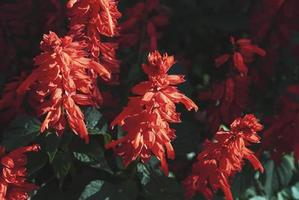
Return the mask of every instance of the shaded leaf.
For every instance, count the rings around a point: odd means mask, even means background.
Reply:
[[[297,200],[298,198],[299,200],[299,182],[292,187],[291,188],[292,197]]]
[[[111,183],[105,181],[99,180],[94,180],[87,185],[83,191],[79,199],[80,200],[120,200],[118,199],[125,200],[131,200],[126,195],[123,188],[120,186],[111,184]]]
[[[92,141],[88,144],[82,144],[82,143],[76,147],[73,151],[73,156],[78,160],[91,166],[92,167],[106,171],[110,173],[112,173],[112,171],[107,162],[104,153],[104,149],[97,143],[93,141]]]
[[[47,134],[45,138],[46,142],[46,151],[48,155],[49,159],[50,164],[53,160],[58,150],[58,148],[60,144],[61,138],[55,134],[54,133],[51,133]]]
[[[104,183],[104,181],[99,180],[96,180],[92,181],[86,186],[79,199],[80,200],[85,200],[92,196],[101,190],[102,187]]]
[[[72,160],[69,152],[66,152],[58,151],[52,163],[53,168],[58,179],[63,180],[65,177],[69,172],[71,168],[72,164]]]
[[[40,122],[36,119],[30,116],[24,115],[18,117],[14,120],[12,122],[4,133],[3,138],[1,145],[7,147],[5,148],[9,151],[18,147],[23,146],[29,145],[38,135],[40,131]]]
[[[95,127],[98,123],[99,121],[102,117],[102,115],[96,108],[92,107],[88,107],[85,111],[85,116],[86,126],[91,129],[95,128]]]

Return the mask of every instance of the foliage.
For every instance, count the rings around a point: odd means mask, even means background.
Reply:
[[[99,0],[1,0],[0,5],[0,81],[2,85],[0,101],[0,178],[0,200],[32,199],[127,200],[235,199],[240,200],[288,200],[299,199],[299,27],[299,0],[293,0],[176,0],[135,0],[131,1]]]

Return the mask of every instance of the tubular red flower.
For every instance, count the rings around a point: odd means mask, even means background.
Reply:
[[[207,108],[208,115],[207,116],[208,127],[210,132],[214,133],[218,128],[221,123],[230,124],[237,116],[241,116],[246,107],[248,103],[248,89],[250,81],[248,77],[238,75],[238,76],[233,77],[223,81],[218,81],[214,83],[209,91],[205,92],[201,92],[199,96],[200,100],[209,101],[209,104]]]
[[[25,153],[30,152],[35,152],[39,150],[39,145],[33,145],[31,146],[21,147],[5,155],[5,149],[2,147],[0,147],[1,166],[2,170],[1,169],[0,186],[0,199],[6,200],[26,200],[29,198],[28,193],[38,188],[36,185],[26,182],[27,171],[26,173],[27,155],[26,157]]]
[[[165,174],[168,174],[168,168],[165,156],[165,153],[169,159],[173,159],[175,155],[171,142],[175,137],[175,131],[169,127],[169,123],[180,123],[180,114],[176,112],[176,103],[183,103],[188,110],[192,109],[196,110],[198,109],[191,99],[188,98],[177,90],[176,86],[174,86],[184,82],[183,76],[179,75],[168,75],[167,73],[169,69],[174,63],[174,57],[165,54],[162,56],[157,50],[148,55],[148,63],[142,66],[144,71],[148,76],[148,80],[140,83],[132,88],[132,93],[138,96],[130,97],[128,105],[124,109],[111,124],[113,126],[117,125],[122,126],[127,133],[124,137],[112,142],[105,147],[110,148],[114,148],[115,152],[123,158],[125,166],[135,160],[139,157],[142,162],[146,162],[150,159],[151,155],[155,155],[161,162],[161,167]]]
[[[123,22],[120,26],[120,31],[121,33],[119,42],[121,46],[127,47],[131,47],[135,45],[142,40],[144,50],[155,51],[158,47],[157,43],[160,35],[158,29],[168,24],[169,19],[169,15],[161,5],[159,0],[145,0],[144,2],[139,2],[131,8],[127,9],[124,16],[127,16],[127,20]]]
[[[204,146],[204,150],[197,156],[197,160],[193,166],[191,175],[186,178],[183,183],[186,190],[185,196],[188,200],[198,192],[202,193],[208,199],[212,199],[213,195],[217,190],[221,189],[224,193],[227,200],[232,200],[233,198],[230,189],[228,178],[241,171],[245,159],[248,160],[256,170],[263,172],[264,169],[259,161],[251,150],[246,147],[253,143],[260,143],[260,138],[257,134],[257,132],[262,130],[263,126],[258,122],[254,115],[249,114],[244,116],[243,118],[237,118],[230,126],[230,131],[225,131],[221,129],[216,133],[213,141],[207,141]]]
[[[70,30],[69,35],[79,41],[85,40],[87,44],[87,47],[92,57],[95,61],[99,61],[104,66],[117,76],[119,72],[119,62],[116,58],[117,43],[109,42],[104,42],[101,40],[105,37],[112,37],[118,34],[117,19],[121,17],[121,15],[117,8],[117,3],[113,0],[69,0],[68,5],[70,20]],[[114,81],[117,83],[117,80]]]
[[[269,128],[265,131],[263,143],[262,145],[264,150],[270,151],[272,156],[275,161],[279,162],[281,158],[284,154],[293,152],[297,160],[299,160],[299,144],[298,140],[299,136],[299,104],[297,100],[299,96],[299,85],[292,85],[288,86],[285,94],[279,98],[279,112],[273,117],[269,120],[270,124]]]
[[[84,42],[73,42],[71,37],[59,38],[55,33],[51,32],[47,35],[44,35],[44,39],[41,43],[41,48],[43,52],[35,58],[35,63],[38,67],[34,70],[18,88],[17,93],[20,95],[24,94],[29,88],[34,89],[33,98],[38,104],[36,108],[39,115],[46,115],[43,123],[41,127],[41,133],[50,128],[54,128],[59,135],[63,133],[65,126],[66,117],[72,130],[87,142],[89,141],[87,130],[84,121],[84,117],[78,105],[98,105],[103,100],[98,91],[95,95],[93,91],[97,90],[93,80],[89,74],[91,69],[95,71],[101,77],[106,80],[110,78],[110,73],[101,65],[91,59],[87,58],[87,53],[82,49],[86,46]]]
[[[228,61],[231,56],[232,58],[232,62],[234,67],[238,70],[241,75],[245,75],[246,76],[248,72],[248,69],[247,64],[249,64],[253,62],[253,58],[255,54],[256,54],[260,56],[265,56],[266,52],[262,49],[255,45],[251,44],[251,40],[249,39],[240,39],[236,41],[232,36],[231,38],[231,42],[233,46],[234,51],[233,51],[232,55],[226,54],[224,54],[220,56],[215,59],[215,66],[218,67],[222,65]]]

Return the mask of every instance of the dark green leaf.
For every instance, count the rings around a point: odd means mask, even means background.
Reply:
[[[47,134],[45,138],[46,142],[46,149],[49,159],[50,164],[53,160],[58,150],[58,148],[60,144],[61,138],[55,134],[54,133],[50,133],[48,134]]]
[[[2,144],[9,151],[18,147],[27,145],[31,143],[38,135],[40,131],[40,122],[34,118],[32,118],[32,117],[25,115],[17,117],[9,126],[8,129],[4,132]]]
[[[104,183],[104,181],[100,180],[96,180],[92,181],[86,186],[79,199],[80,200],[85,200],[89,198],[95,194],[100,191]]]
[[[95,180],[86,186],[79,199],[80,200],[120,200],[118,199],[125,200],[131,200],[125,193],[123,188],[119,185],[114,185],[108,182],[105,182],[101,180]]]
[[[100,111],[93,107],[88,107],[85,111],[85,118],[88,131],[90,135],[98,135],[102,134],[103,135],[107,134],[108,126]]]
[[[94,107],[90,107],[86,109],[85,114],[85,118],[87,127],[91,129],[95,128],[95,127],[98,123],[101,118],[102,118],[102,114],[95,108]]]
[[[92,141],[88,144],[82,144],[82,143],[75,148],[77,149],[74,149],[73,156],[78,160],[91,166],[92,167],[99,169],[104,170],[111,173],[112,171],[109,166],[106,160],[104,153],[104,149],[97,143],[93,141]]]
[[[147,184],[150,182],[150,172],[146,167],[144,164],[140,163],[138,163],[137,166],[137,175],[140,180],[141,184],[145,186]]]
[[[72,164],[72,160],[69,152],[66,152],[58,151],[52,163],[53,167],[54,170],[57,177],[58,178],[62,181],[69,172],[71,168]]]
[[[291,188],[292,197],[297,200],[299,199],[299,182],[292,187]]]

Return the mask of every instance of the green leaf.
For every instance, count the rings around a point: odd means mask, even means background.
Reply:
[[[92,181],[87,185],[79,198],[79,200],[85,200],[89,198],[95,194],[100,191],[104,183],[104,181],[100,180],[96,180]]]
[[[145,199],[149,200],[153,199],[158,200],[179,200],[184,199],[183,196],[183,190],[182,188],[175,178],[175,177],[169,178],[171,177],[167,177],[157,168],[157,164],[158,160],[153,158],[146,164],[138,164],[137,167],[137,175],[141,182]]]
[[[103,135],[107,134],[108,126],[101,112],[95,108],[93,107],[88,107],[85,111],[85,119],[87,128],[90,135],[98,135],[102,134]]]
[[[86,186],[81,195],[79,198],[79,200],[120,200],[118,199],[125,200],[130,200],[130,199],[125,192],[124,188],[120,185],[115,185],[105,181],[99,180],[95,180],[93,181],[92,181]]]
[[[296,192],[295,187],[291,181],[297,178],[294,178],[296,169],[294,157],[291,155],[286,155],[282,157],[280,163],[276,163],[271,159],[267,153],[265,153],[262,158],[263,160],[263,165],[265,169],[265,173],[262,174],[258,172],[255,173],[254,180],[253,177],[253,170],[250,171],[246,170],[246,165],[243,169],[241,173],[236,175],[234,179],[234,183],[232,185],[232,190],[235,198],[243,199],[247,199],[258,198],[261,196],[266,199],[286,200],[289,199],[297,199],[294,197],[292,197],[292,189]]]
[[[264,188],[267,196],[269,198],[273,195],[273,191],[275,188],[276,190],[278,186],[277,177],[275,173],[274,165],[274,161],[270,160],[264,165],[266,174],[266,179]]]
[[[291,188],[292,197],[297,200],[298,198],[299,200],[299,182],[292,187]]]
[[[24,115],[18,117],[14,120],[12,122],[4,133],[3,138],[1,145],[7,147],[5,148],[9,151],[18,147],[23,146],[29,145],[38,135],[40,131],[40,122],[31,116]]]
[[[249,188],[251,187],[254,180],[254,173],[255,173],[251,167],[252,166],[247,165],[245,166],[244,166],[241,173],[236,174],[233,180],[232,186],[231,189],[232,192],[234,197],[237,198],[247,198],[253,196],[255,196],[255,193],[254,188]]]
[[[102,115],[96,108],[92,107],[88,107],[85,111],[85,116],[86,126],[89,128],[93,129],[97,125],[99,121],[102,117]]]
[[[289,155],[287,155],[283,157],[280,165],[277,169],[278,177],[279,175],[280,185],[281,183],[280,187],[284,187],[288,186],[288,185],[291,180],[294,173],[295,166],[295,162],[293,157]]]
[[[292,196],[291,192],[289,188],[286,188],[282,190],[283,191],[278,192],[277,197],[278,200],[293,199],[291,198]]]
[[[78,160],[89,165],[90,166],[94,168],[100,169],[106,171],[110,173],[112,173],[112,171],[107,162],[104,153],[104,149],[97,143],[93,141],[92,141],[88,144],[84,144],[82,143],[76,147],[73,151],[73,156]]]
[[[72,160],[69,152],[66,152],[58,151],[52,163],[53,168],[58,179],[62,180],[66,177],[70,170],[72,165]]]
[[[294,162],[294,158],[290,155],[285,155],[281,160],[281,162],[277,165],[275,165],[274,161],[270,160],[265,163],[264,166],[266,174],[266,177],[264,187],[265,193],[266,191],[267,198],[271,198],[273,196],[277,196],[275,195],[279,192],[280,188],[287,187],[289,184],[294,174],[295,166]]]
[[[73,152],[74,157],[78,160],[85,163],[93,163],[95,160],[95,158],[86,154],[82,153]]]
[[[267,198],[262,196],[256,196],[249,199],[250,200],[267,200]]]
[[[49,161],[51,164],[57,152],[61,141],[61,137],[60,137],[53,133],[48,133],[50,134],[47,134],[45,138],[46,142],[46,151],[48,155],[49,159]]]
[[[137,166],[137,175],[140,180],[141,184],[145,186],[146,185],[150,182],[150,172],[146,167],[144,164],[140,163],[138,163]]]

